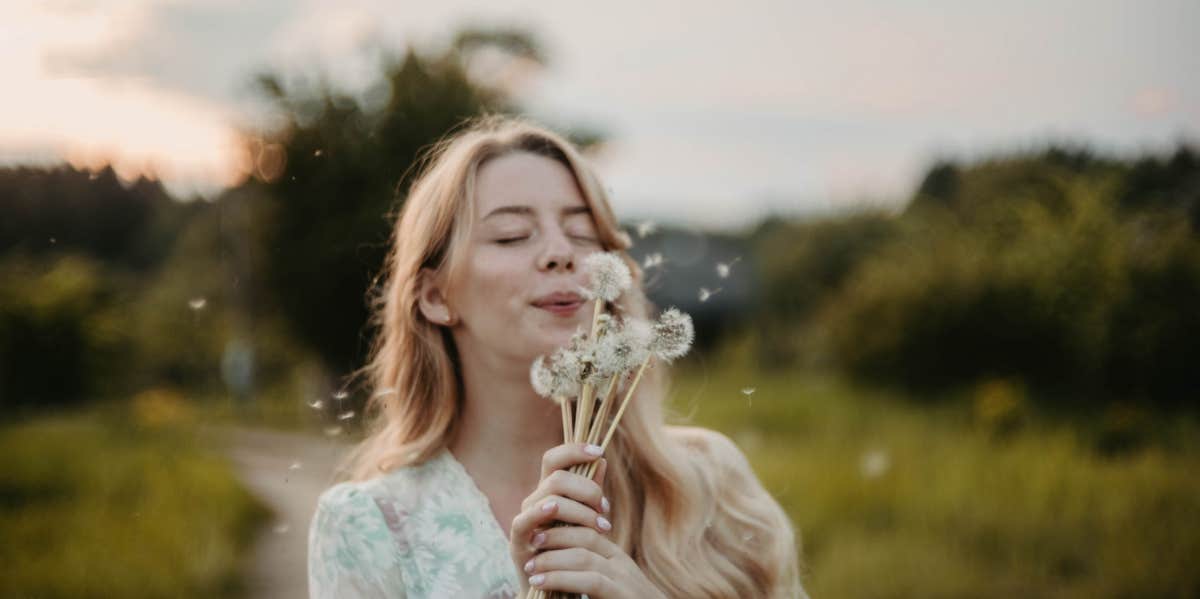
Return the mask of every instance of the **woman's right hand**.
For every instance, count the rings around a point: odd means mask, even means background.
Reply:
[[[579,443],[568,443],[551,448],[543,455],[540,484],[522,503],[522,510],[513,520],[510,530],[510,555],[519,571],[526,572],[527,566],[545,543],[545,531],[557,520],[572,526],[588,527],[605,536],[613,528],[607,516],[611,506],[602,489],[607,463],[601,456],[601,447]],[[592,479],[570,472],[569,468],[577,464],[586,464],[599,459],[599,465]],[[528,592],[526,577],[521,576],[522,597]]]

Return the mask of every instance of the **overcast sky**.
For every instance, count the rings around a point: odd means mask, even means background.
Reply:
[[[684,221],[701,226],[734,226],[755,221],[769,211],[794,214],[903,200],[932,159],[1017,149],[1053,140],[1083,141],[1117,153],[1166,148],[1178,139],[1200,139],[1200,1],[1039,1],[809,2],[756,0],[739,2],[465,2],[238,0],[0,1],[0,65],[5,89],[0,98],[0,163],[65,160],[86,167],[112,160],[125,177],[153,168],[180,194],[236,180],[235,129],[259,118],[246,81],[262,69],[308,74],[319,68],[346,87],[361,86],[371,73],[370,47],[441,43],[462,23],[525,25],[544,41],[553,64],[524,87],[524,103],[548,121],[594,123],[612,134],[612,145],[596,159],[621,217]]]

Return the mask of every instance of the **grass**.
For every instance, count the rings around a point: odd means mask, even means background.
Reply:
[[[763,482],[790,515],[801,536],[805,585],[814,598],[1052,597],[1056,598],[1193,597],[1200,595],[1200,573],[1195,560],[1200,551],[1200,437],[1195,421],[1139,420],[1142,430],[1155,430],[1160,438],[1120,453],[1102,452],[1108,433],[1103,421],[1093,426],[1036,415],[1016,396],[1012,418],[996,418],[993,401],[966,394],[924,407],[890,393],[866,390],[830,379],[763,374],[743,365],[710,370],[694,363],[675,374],[671,406],[693,423],[726,432],[745,451]]]
[[[46,416],[0,427],[0,451],[5,465],[0,470],[0,563],[6,564],[0,580],[0,597],[123,597],[127,598],[232,596],[238,593],[238,563],[256,525],[267,516],[265,509],[239,485],[226,461],[206,451],[188,421],[188,410],[164,395],[141,396],[128,406],[90,408],[84,412]]]

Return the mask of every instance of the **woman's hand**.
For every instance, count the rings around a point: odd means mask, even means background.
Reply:
[[[522,597],[526,594],[529,585],[549,591],[561,591],[588,595],[590,599],[644,599],[662,596],[628,555],[607,537],[612,527],[606,515],[612,507],[601,491],[607,464],[595,445],[590,448],[580,443],[569,443],[550,449],[543,456],[541,482],[522,504],[522,512],[513,520],[510,537],[510,554],[518,568],[529,577],[522,585]],[[574,464],[585,464],[598,459],[600,463],[592,480],[567,471]],[[551,527],[555,521],[565,522],[569,526]]]

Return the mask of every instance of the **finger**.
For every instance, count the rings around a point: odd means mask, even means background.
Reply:
[[[587,549],[580,547],[571,547],[540,553],[526,562],[523,569],[528,575],[553,571],[593,571],[603,573],[607,572],[610,566],[607,560],[601,556]]]
[[[510,529],[510,544],[515,548],[521,548],[528,552],[533,552],[531,545],[535,529],[548,527],[551,522],[557,517],[559,501],[547,500],[539,504],[531,506],[514,517]]]
[[[599,597],[616,596],[616,589],[611,579],[604,575],[593,571],[551,571],[543,573],[539,573],[529,577],[529,583],[532,587]]]
[[[535,502],[540,502],[542,497],[556,495],[568,498],[587,505],[591,507],[598,512],[607,512],[608,502],[605,498],[601,486],[592,479],[588,479],[582,475],[563,470],[557,470],[541,481],[538,488],[530,498]]]
[[[541,537],[537,538],[539,533],[535,533],[534,547],[541,552],[572,547],[581,547],[595,553],[604,558],[609,559],[624,553],[614,542],[591,527],[575,526],[562,526],[540,531]]]
[[[556,507],[550,519],[570,524],[590,527],[601,533],[606,533],[612,530],[611,521],[590,507],[571,499],[556,495],[551,495],[546,498],[540,506],[535,506],[532,510],[542,511],[542,506],[553,503]]]
[[[542,463],[541,478],[546,479],[550,473],[556,470],[565,470],[576,464],[582,464],[592,462],[604,452],[599,446],[580,443],[570,443],[553,447],[544,453]]]

